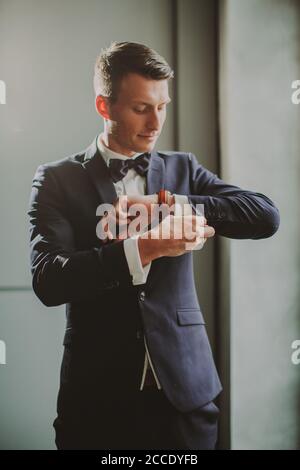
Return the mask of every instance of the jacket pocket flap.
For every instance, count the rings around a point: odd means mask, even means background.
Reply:
[[[177,319],[179,324],[182,325],[203,324],[204,326],[205,322],[201,311],[199,308],[179,308],[181,309],[177,309]]]

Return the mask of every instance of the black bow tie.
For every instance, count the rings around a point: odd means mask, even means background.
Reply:
[[[129,169],[133,168],[140,176],[145,176],[149,168],[150,160],[151,155],[149,153],[145,153],[133,159],[129,157],[125,160],[121,159],[111,159],[109,163],[109,168],[110,174],[114,182],[118,181],[125,177]]]

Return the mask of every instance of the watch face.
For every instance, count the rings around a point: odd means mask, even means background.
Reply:
[[[160,199],[160,203],[165,203],[166,199],[166,192],[165,190],[161,190]]]

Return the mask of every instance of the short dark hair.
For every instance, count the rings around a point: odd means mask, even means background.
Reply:
[[[110,46],[102,50],[95,63],[94,84],[94,88],[96,95],[102,95],[108,97],[112,103],[117,100],[117,96],[118,86],[122,78],[129,73],[136,73],[148,78],[158,80],[174,78],[174,72],[165,59],[154,50],[141,43],[129,42],[112,42]]]

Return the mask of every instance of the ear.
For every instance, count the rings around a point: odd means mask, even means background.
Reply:
[[[109,110],[109,108],[106,97],[102,96],[103,95],[98,95],[97,97],[96,95],[95,103],[96,111],[105,119],[110,119]]]

